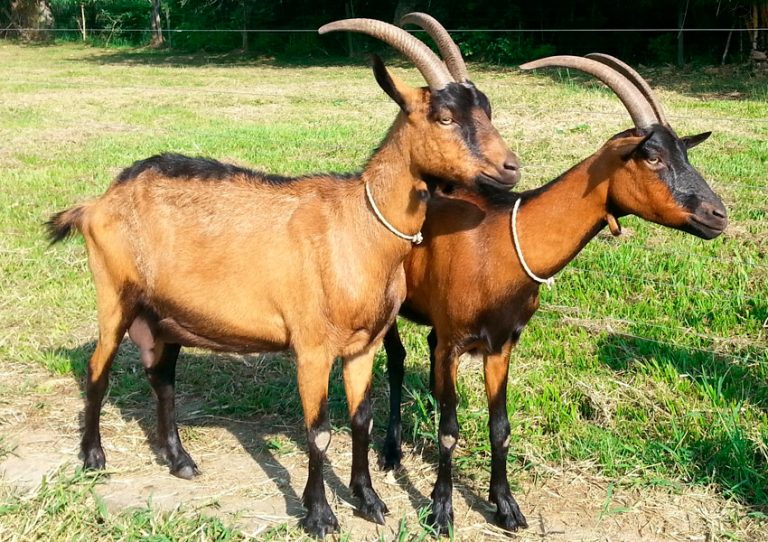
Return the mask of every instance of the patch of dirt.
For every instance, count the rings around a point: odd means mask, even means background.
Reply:
[[[186,405],[180,415],[183,441],[203,473],[192,482],[172,477],[147,440],[141,421],[124,419],[118,408],[108,402],[103,411],[102,436],[110,472],[109,481],[97,488],[112,511],[148,504],[169,511],[181,506],[184,510],[216,515],[253,536],[281,522],[295,525],[304,512],[300,499],[307,473],[302,427],[284,425],[279,419],[267,416],[248,421],[201,415],[194,405]],[[609,480],[588,475],[577,466],[561,469],[541,465],[533,475],[523,475],[516,496],[531,526],[513,537],[517,541],[706,541],[718,539],[724,530],[733,528],[728,519],[741,515],[735,505],[699,488],[680,495],[657,489],[614,487]],[[0,413],[4,443],[14,451],[0,462],[2,482],[30,489],[39,484],[42,477],[60,467],[77,464],[82,404],[78,387],[70,378],[51,378],[48,374],[26,372],[27,383],[31,379],[37,383],[11,403],[7,394]],[[374,486],[390,509],[386,526],[378,526],[355,516],[355,501],[347,487],[351,464],[351,438],[343,431],[334,434],[325,471],[328,497],[344,531],[352,534],[351,540],[394,539],[402,516],[407,519],[411,533],[416,526],[418,509],[427,505],[435,476],[435,464],[413,452],[406,453],[403,470],[389,474],[372,467]],[[454,489],[456,539],[461,540],[510,539],[490,522],[495,508],[486,501],[487,483],[457,478]],[[13,370],[0,372],[0,389],[10,390],[20,375]],[[376,465],[375,452],[370,452],[371,465]],[[738,533],[749,540],[750,533]]]

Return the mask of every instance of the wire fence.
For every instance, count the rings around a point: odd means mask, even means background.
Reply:
[[[757,256],[750,258],[726,257],[673,248],[632,243],[628,250],[657,255],[681,261],[705,261],[722,269],[746,274],[747,289],[735,290],[712,287],[707,288],[629,273],[617,273],[575,262],[562,272],[560,281],[568,281],[570,276],[585,276],[601,280],[615,280],[651,288],[659,295],[682,295],[705,296],[717,299],[737,299],[742,307],[749,303],[760,322],[747,328],[759,330],[754,335],[723,337],[686,326],[648,319],[635,320],[586,310],[579,307],[557,304],[556,299],[550,303],[544,303],[539,312],[544,318],[553,319],[564,325],[581,327],[591,332],[609,332],[631,339],[653,343],[665,348],[684,349],[741,363],[753,363],[755,356],[762,356],[764,362],[768,362],[768,271],[768,261],[753,261]],[[193,88],[183,86],[184,94],[232,95],[274,100],[277,104],[289,99],[291,95],[217,88]],[[765,118],[735,117],[710,117],[679,115],[668,115],[672,120],[696,122],[709,121],[739,124],[747,123],[768,124],[768,113]],[[553,114],[551,108],[509,104],[502,109],[532,118]],[[627,117],[624,111],[557,109],[556,114],[570,114],[588,117]],[[178,93],[179,88],[126,85],[117,89],[121,93]],[[94,89],[93,81],[83,84],[65,82],[47,84],[34,81],[35,85],[54,90],[65,88],[86,92]],[[755,194],[768,190],[768,183],[729,181],[722,185],[744,188]],[[740,208],[768,212],[768,201],[756,201],[740,202]],[[536,170],[561,172],[562,168],[548,163],[530,163],[525,168]],[[356,95],[349,98],[354,103],[383,103],[385,98],[367,98]],[[626,32],[651,31],[679,31],[679,29],[601,29],[601,31]],[[259,29],[248,32],[314,32],[315,30],[293,29]],[[708,31],[739,31],[739,29],[683,29],[687,32]],[[586,31],[571,29],[550,29],[545,31]],[[520,32],[528,30],[508,29],[495,32]],[[124,31],[148,32],[146,29],[120,29]],[[24,79],[16,77],[13,82],[24,85]],[[178,30],[192,32],[208,32],[213,30]],[[218,32],[243,32],[240,30],[214,30]],[[59,31],[79,31],[79,29],[55,29]],[[759,258],[765,258],[765,254],[757,251]],[[757,273],[760,277],[758,283],[753,280]]]
[[[677,33],[724,32],[747,33],[768,31],[768,27],[746,28],[683,28],[663,27],[661,28],[539,28],[535,29],[511,28],[499,29],[495,28],[453,29],[446,29],[451,33],[589,33],[602,33],[673,32]],[[162,29],[162,33],[234,33],[238,34],[247,33],[317,33],[317,28],[307,29],[295,28],[291,29],[269,28],[237,29],[172,29]],[[148,28],[89,28],[86,32],[112,32],[149,33],[153,31]],[[72,32],[82,32],[81,28],[19,28],[14,27],[6,29],[11,31]],[[407,30],[413,33],[427,33],[423,30]]]

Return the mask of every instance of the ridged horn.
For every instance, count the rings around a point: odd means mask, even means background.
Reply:
[[[400,26],[404,26],[408,24],[413,24],[420,27],[425,30],[438,46],[440,53],[455,81],[460,83],[467,82],[469,78],[467,69],[459,48],[442,24],[433,17],[425,13],[418,12],[415,12],[404,15],[399,22]]]
[[[586,58],[594,59],[615,69],[629,79],[641,92],[647,100],[655,112],[660,124],[670,127],[661,105],[650,86],[640,74],[630,66],[617,58],[610,55],[599,53],[586,54]]]
[[[355,18],[332,22],[322,26],[318,31],[321,35],[329,32],[340,31],[347,31],[363,33],[385,42],[406,56],[418,69],[432,91],[441,90],[453,81],[447,70],[435,53],[425,44],[399,27],[377,20],[361,18]]]
[[[572,68],[592,75],[607,85],[620,99],[629,113],[636,127],[641,128],[647,128],[658,122],[654,111],[649,103],[635,85],[623,75],[611,67],[598,61],[580,57],[564,55],[548,57],[521,65],[520,69],[527,70],[548,67],[561,67]]]

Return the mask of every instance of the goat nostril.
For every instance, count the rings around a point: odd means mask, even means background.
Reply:
[[[504,169],[512,171],[516,171],[519,169],[519,165],[517,163],[513,162],[505,162],[503,165]]]
[[[715,216],[719,218],[724,219],[726,218],[726,213],[723,211],[716,208],[711,209],[711,213]]]

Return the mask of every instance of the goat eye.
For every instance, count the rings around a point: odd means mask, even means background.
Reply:
[[[656,157],[648,157],[650,158],[646,158],[646,162],[651,165],[654,166],[659,165],[661,162],[660,158]]]
[[[438,122],[442,125],[447,126],[452,124],[454,120],[450,117],[446,116],[444,117],[439,117]]]

